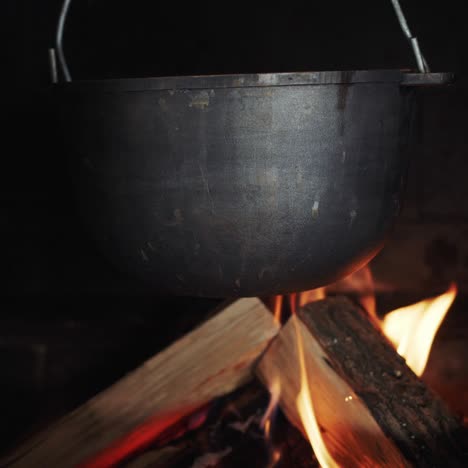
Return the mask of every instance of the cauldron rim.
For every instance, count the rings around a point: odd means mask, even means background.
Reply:
[[[393,69],[377,69],[375,70],[317,71],[247,74],[232,74],[148,77],[140,78],[77,80],[55,84],[66,89],[76,88],[103,91],[132,91],[194,89],[213,89],[290,86],[357,84],[362,83],[394,83],[406,86],[437,85],[446,85],[453,81],[453,74],[445,72],[435,73],[418,73],[405,70]]]

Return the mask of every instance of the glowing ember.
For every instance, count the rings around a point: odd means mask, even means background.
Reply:
[[[456,296],[457,290],[456,285],[452,284],[447,292],[435,298],[427,299],[412,305],[395,310],[386,315],[382,323],[382,329],[385,334],[395,346],[399,354],[404,357],[408,366],[419,376],[423,373],[429,357],[431,347],[437,331],[445,316]]]
[[[267,468],[274,468],[277,464],[281,458],[281,452],[278,450],[274,450],[271,456],[271,460],[269,464],[268,466],[267,464]]]
[[[193,413],[188,419],[183,417],[188,411],[175,412],[168,414],[164,417],[151,418],[131,432],[105,449],[91,457],[91,458],[79,465],[79,468],[105,468],[116,466],[127,457],[149,446],[153,441],[158,440],[159,443],[167,443],[172,440],[177,438],[189,430],[193,430],[202,425],[206,420],[209,409],[209,404]],[[164,431],[168,431],[167,435]]]
[[[273,465],[272,466],[276,465],[280,459],[281,458],[281,454],[279,450],[275,450],[273,454],[272,461]]]
[[[302,422],[316,457],[322,468],[332,468],[340,466],[335,461],[329,452],[322,437],[318,423],[315,414],[310,390],[310,386],[307,375],[303,345],[298,323],[298,319],[295,315],[292,319],[295,325],[297,341],[301,380],[301,387],[296,402],[296,406]]]

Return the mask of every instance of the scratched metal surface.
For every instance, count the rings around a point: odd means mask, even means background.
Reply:
[[[235,88],[146,90],[134,92],[97,92],[77,86],[76,92],[58,93],[65,125],[66,153],[70,155],[83,218],[104,254],[124,270],[142,276],[159,291],[206,296],[261,295],[307,289],[327,283],[372,257],[379,248],[400,207],[400,196],[407,164],[406,144],[411,115],[408,105],[411,91],[403,90],[390,72],[389,82],[330,85],[268,86]]]

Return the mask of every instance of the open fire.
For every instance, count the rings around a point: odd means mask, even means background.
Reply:
[[[339,466],[335,461],[327,448],[324,440],[321,435],[319,424],[314,409],[314,403],[311,394],[311,384],[309,381],[305,362],[304,347],[297,320],[293,317],[296,331],[298,352],[301,376],[301,384],[300,391],[297,397],[296,404],[299,415],[300,414],[303,425],[318,461],[323,468],[334,468]]]
[[[408,365],[418,376],[422,375],[426,366],[429,356],[432,344],[437,331],[450,307],[455,299],[457,292],[456,284],[452,284],[447,292],[437,297],[421,301],[415,304],[392,311],[385,316],[382,322],[382,330],[394,345],[400,355],[404,357]]]
[[[284,468],[337,467],[354,468],[373,467],[443,466],[448,458],[453,466],[466,466],[464,453],[455,436],[461,425],[446,406],[415,374],[422,375],[437,330],[455,298],[457,288],[453,285],[443,294],[391,312],[381,319],[376,309],[375,286],[369,269],[365,268],[339,282],[322,288],[263,301],[258,298],[244,298],[225,304],[209,319],[145,363],[134,372],[94,398],[11,455],[2,466],[76,466],[98,468],[117,466],[132,468],[144,466],[177,468],[189,466],[194,468],[252,466]]]
[[[446,292],[436,297],[423,300],[414,304],[400,308],[386,314],[383,319],[379,319],[377,314],[373,280],[370,269],[366,266],[343,280],[330,286],[288,295],[290,312],[295,316],[297,308],[325,298],[328,292],[341,291],[357,293],[360,305],[367,311],[370,320],[377,324],[416,375],[422,376],[429,357],[432,344],[438,329],[456,297],[457,291],[456,285],[452,284]],[[301,386],[296,402],[297,409],[305,432],[310,442],[315,455],[321,466],[325,468],[332,468],[340,466],[330,452],[320,429],[320,420],[317,416],[314,407],[313,389],[315,384],[309,381],[308,374],[306,370],[304,347],[297,320],[294,320],[298,352]],[[276,296],[274,303],[274,313],[276,321],[281,322],[284,300],[283,296]],[[281,387],[281,374],[279,374],[272,392],[272,398],[268,410],[271,414],[273,402],[277,404],[279,397],[278,391]],[[358,466],[375,466],[362,459]],[[350,402],[356,397],[349,395],[345,397],[345,402]]]

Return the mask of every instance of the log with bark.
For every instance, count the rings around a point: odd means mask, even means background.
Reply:
[[[239,299],[205,323],[145,363],[136,370],[28,442],[0,461],[0,466],[62,468],[76,466],[95,468],[113,466],[158,437],[183,418],[214,399],[239,387],[253,377],[253,365],[270,341],[278,333],[278,327],[269,311],[257,298]]]
[[[345,298],[330,298],[307,305],[288,321],[262,358],[257,369],[257,375],[270,388],[278,378],[281,384],[280,405],[290,421],[304,433],[308,432],[300,419],[298,408],[301,385],[304,378],[309,387],[313,406],[322,436],[331,455],[340,466],[348,467],[377,466],[459,467],[468,466],[466,436],[460,423],[447,408],[406,365],[404,361],[364,311]],[[301,377],[301,354],[304,359],[305,375]]]

